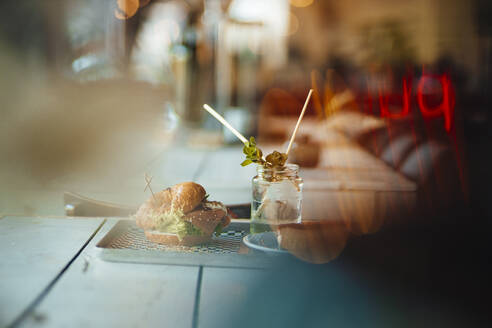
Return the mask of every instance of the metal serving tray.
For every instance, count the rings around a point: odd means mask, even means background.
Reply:
[[[243,237],[249,232],[249,222],[235,220],[218,236],[214,236],[209,244],[194,246],[169,246],[153,243],[147,240],[142,229],[136,226],[135,221],[131,220],[119,220],[103,238],[96,245],[100,258],[106,261],[119,262],[146,263],[153,263],[177,265],[201,265],[227,267],[265,267],[270,262],[268,258],[257,254],[248,254],[248,249],[242,242]]]
[[[193,246],[169,246],[153,243],[147,240],[142,229],[136,226],[135,222],[130,220],[120,220],[97,245],[97,247],[115,249],[146,250],[171,251],[175,252],[198,253],[220,254],[229,253],[238,253],[241,244],[242,238],[246,235],[249,230],[249,224],[232,224],[226,228],[227,230],[222,232],[220,236],[212,238],[211,242],[205,245]]]

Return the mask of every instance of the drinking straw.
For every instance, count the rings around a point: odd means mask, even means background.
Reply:
[[[221,123],[226,127],[239,139],[245,144],[249,141],[240,133],[233,127],[219,114],[211,107],[207,104],[204,104],[203,107],[206,110],[213,116]]]
[[[288,155],[292,146],[294,140],[296,135],[301,121],[303,117],[308,104],[313,91],[311,88],[306,99],[302,110],[297,122],[294,130],[287,148],[286,153]]]

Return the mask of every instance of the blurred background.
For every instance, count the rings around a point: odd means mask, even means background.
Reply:
[[[54,215],[64,215],[61,192],[71,190],[118,203],[137,204],[148,196],[138,189],[145,185],[140,173],[160,166],[155,181],[156,189],[172,184],[179,174],[178,169],[196,173],[217,149],[228,149],[238,141],[201,108],[207,102],[247,136],[256,136],[261,145],[281,145],[287,140],[309,89],[315,89],[301,131],[299,143],[312,146],[314,154],[300,154],[296,161],[307,167],[333,167],[333,161],[362,165],[359,159],[341,158],[332,151],[330,160],[316,154],[316,144],[324,146],[337,141],[318,131],[336,131],[420,186],[436,199],[460,199],[478,211],[491,212],[484,205],[489,198],[487,181],[490,176],[490,100],[492,26],[489,20],[492,7],[488,1],[442,0],[397,1],[381,0],[186,0],[69,0],[4,2],[0,3],[0,114],[0,213]],[[247,189],[255,169],[247,168],[243,183]],[[241,193],[229,202],[240,202],[246,194]],[[198,165],[190,152],[205,160]]]
[[[207,102],[247,137],[255,136],[264,153],[285,147],[310,87],[314,91],[289,160],[299,164],[304,182],[303,218],[331,221],[324,227],[315,224],[292,250],[295,255],[312,263],[332,262],[379,279],[387,290],[411,292],[426,291],[418,301],[423,317],[442,314],[448,326],[467,326],[474,321],[491,322],[485,287],[490,279],[491,171],[492,1],[482,0],[51,0],[0,1],[0,215],[59,216],[72,213],[64,193],[70,191],[100,201],[118,203],[133,209],[146,199],[144,172],[153,176],[152,185],[155,191],[189,179],[203,184],[211,197],[228,205],[251,202],[251,179],[255,173],[253,165],[241,169],[241,144],[201,107]],[[288,276],[271,295],[282,295],[294,281]],[[305,279],[299,290],[318,294],[318,286]],[[382,223],[420,223],[387,230]],[[434,298],[450,300],[445,312]],[[319,242],[317,250],[302,248],[313,240]],[[333,282],[315,269],[318,281]],[[283,298],[303,303],[307,296],[291,297]],[[422,299],[438,306],[430,310]],[[82,215],[108,216],[99,212]],[[320,304],[318,314],[326,313]],[[253,292],[251,299],[259,305]]]

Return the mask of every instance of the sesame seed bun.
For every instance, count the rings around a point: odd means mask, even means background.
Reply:
[[[156,224],[152,218],[153,217],[167,212],[171,210],[186,214],[192,210],[200,204],[206,195],[205,189],[200,185],[193,182],[184,182],[156,193],[141,205],[136,214],[136,222],[138,226],[145,230],[152,230],[156,228]]]
[[[162,244],[171,245],[181,245],[188,246],[206,243],[210,240],[216,227],[220,224],[224,227],[228,225],[230,220],[227,214],[227,209],[221,202],[211,202],[204,200],[206,194],[205,190],[201,185],[191,182],[185,182],[163,190],[155,194],[142,204],[136,214],[136,224],[144,230],[146,236],[150,241]],[[161,217],[169,214],[175,218],[188,222],[201,231],[201,235],[187,235],[180,238],[175,234],[159,230],[158,225],[157,218]]]

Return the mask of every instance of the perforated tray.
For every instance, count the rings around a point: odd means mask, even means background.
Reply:
[[[148,241],[142,229],[136,226],[135,221],[124,220],[120,220],[97,245],[97,247],[115,249],[146,250],[170,251],[175,252],[198,253],[223,254],[228,253],[238,253],[243,238],[248,232],[244,229],[249,229],[249,224],[244,224],[241,226],[237,224],[232,224],[225,229],[218,237],[214,236],[210,242],[204,245],[192,246],[169,246],[155,243]]]
[[[153,243],[147,240],[142,229],[136,226],[134,220],[119,220],[96,245],[100,258],[106,261],[140,263],[152,263],[178,265],[201,265],[225,267],[263,267],[270,266],[270,260],[256,254],[248,254],[248,249],[242,242],[243,237],[249,232],[249,221],[233,220],[220,236],[214,236],[209,244],[189,247],[185,246],[169,246]]]

